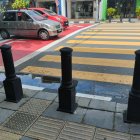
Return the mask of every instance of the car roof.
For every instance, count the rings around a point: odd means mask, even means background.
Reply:
[[[25,12],[29,10],[32,11],[29,9],[22,9],[18,10],[8,10],[5,12],[21,12],[19,11],[24,12]]]
[[[33,8],[27,8],[30,9],[36,10],[34,9],[39,10],[43,10],[47,8],[35,7],[31,7]],[[48,8],[47,10],[49,10]]]

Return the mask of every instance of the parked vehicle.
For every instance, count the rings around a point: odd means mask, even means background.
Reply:
[[[58,34],[62,32],[62,27],[60,23],[52,20],[50,20],[44,17],[37,12],[33,10],[21,9],[23,10],[9,10],[3,13],[1,18],[0,25],[0,33],[2,38],[4,39],[8,39],[10,36],[11,35],[21,36],[30,37],[37,37],[43,40],[47,40],[52,36],[58,36]]]
[[[28,8],[34,10],[38,12],[42,15],[48,18],[48,19],[60,22],[64,29],[68,27],[69,25],[68,18],[65,17],[61,15],[58,15],[54,12],[48,9],[44,8]]]

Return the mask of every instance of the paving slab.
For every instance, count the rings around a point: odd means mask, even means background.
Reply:
[[[85,116],[83,120],[83,123],[96,126],[97,127],[109,129],[113,129],[114,114],[113,112],[102,111],[98,110],[90,110],[88,109]]]
[[[6,99],[6,95],[2,93],[0,93],[0,102],[2,102]]]
[[[53,99],[54,101],[57,96],[57,94],[55,93],[41,92],[37,93],[34,97],[35,98],[44,99],[53,101]]]
[[[132,135],[131,138],[131,140],[140,140],[140,136],[134,135]]]
[[[64,127],[62,131],[57,140],[65,140],[63,139],[68,140],[92,140],[95,132],[95,127],[90,126],[76,123],[68,122],[67,122]]]
[[[50,101],[37,99],[32,98],[27,102],[23,105],[23,106],[18,109],[19,111],[26,112],[30,114],[41,115],[42,112],[48,107],[51,102]]]
[[[140,124],[130,124],[130,133],[132,134],[136,134],[140,135]]]
[[[23,93],[25,97],[32,97],[40,91],[35,90],[31,90],[23,88]]]
[[[94,140],[130,140],[130,135],[125,133],[115,132],[102,129],[99,129],[99,127],[96,131],[95,135]]]
[[[25,135],[33,138],[46,140],[50,139],[51,140],[56,140],[56,139],[58,136],[60,132],[64,126],[65,122],[60,120],[52,119],[51,118],[39,117],[39,118],[33,125],[26,133]]]
[[[48,117],[54,118],[58,118],[58,119],[67,121],[78,122],[80,123],[82,120],[87,110],[87,109],[80,108],[78,107],[75,112],[74,114],[67,113],[63,112],[57,111],[58,105],[59,104],[55,102],[47,108],[48,109],[43,112],[43,116]]]
[[[115,102],[111,102],[99,100],[92,99],[89,105],[90,108],[102,110],[106,111],[110,111],[115,112],[116,103]]]
[[[117,103],[116,108],[116,112],[119,113],[123,113],[126,109],[127,111],[127,104],[123,104]]]
[[[115,113],[115,120],[114,127],[115,131],[121,131],[119,132],[129,133],[129,129],[130,125],[128,123],[124,123],[123,118],[123,114],[121,113]]]
[[[0,123],[3,123],[10,115],[14,113],[14,111],[6,109],[1,109],[0,107]]]
[[[92,99],[87,98],[79,97],[78,102],[78,106],[84,107],[88,107],[91,100]]]
[[[4,101],[0,103],[0,107],[5,109],[14,110],[18,110],[19,107],[23,105],[23,104],[29,100],[29,98],[23,98],[17,103],[16,103]]]
[[[24,136],[20,139],[23,140],[37,140],[29,137],[28,137]]]
[[[23,135],[35,121],[38,117],[38,116],[25,113],[17,111],[8,118],[7,119],[2,125],[1,129],[7,131],[14,133]]]
[[[0,130],[0,140],[18,140],[22,137],[19,135],[15,134],[4,131]]]

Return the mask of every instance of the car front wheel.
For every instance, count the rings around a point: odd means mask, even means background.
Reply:
[[[5,39],[11,38],[10,37],[10,33],[9,35],[8,31],[5,30],[1,30],[0,33],[2,38]]]
[[[40,30],[38,36],[39,34],[39,38],[41,38],[43,40],[48,40],[50,37],[48,31],[44,30]]]

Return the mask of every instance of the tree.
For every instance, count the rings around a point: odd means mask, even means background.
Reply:
[[[12,3],[12,8],[15,9],[27,8],[29,5],[29,1],[27,0],[15,0],[13,4]]]

